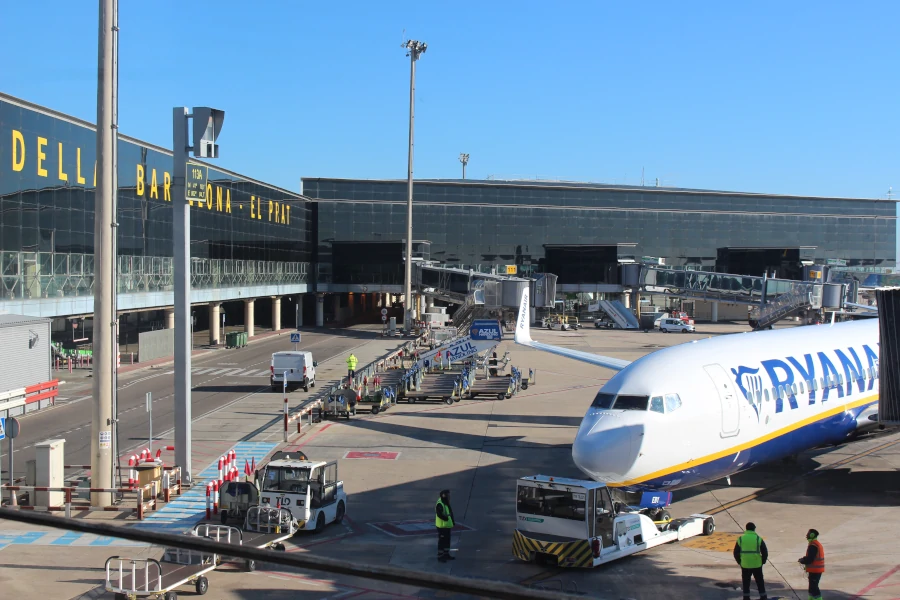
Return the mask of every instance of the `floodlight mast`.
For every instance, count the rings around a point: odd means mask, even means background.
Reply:
[[[413,318],[412,285],[412,213],[413,191],[414,130],[415,81],[416,63],[418,59],[427,49],[427,44],[414,40],[409,40],[400,45],[407,50],[406,56],[410,58],[411,67],[410,76],[409,142],[408,150],[407,215],[405,265],[404,302],[404,328],[407,333],[411,330]]]

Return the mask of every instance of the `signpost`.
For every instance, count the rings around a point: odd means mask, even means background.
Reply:
[[[153,439],[152,432],[152,392],[147,392],[145,399],[146,404],[145,409],[149,416],[149,443],[148,447],[152,455],[152,443]]]
[[[190,298],[191,265],[190,246],[190,208],[196,201],[207,200],[208,169],[204,165],[190,164],[190,153],[197,159],[218,158],[219,153],[216,141],[221,132],[224,119],[224,111],[206,107],[182,107],[173,107],[173,157],[171,194],[173,214],[172,224],[175,328],[174,371],[175,388],[174,401],[175,463],[181,467],[183,483],[190,484],[193,479],[191,460],[192,452],[192,410],[190,376],[191,370],[192,328]]]
[[[301,341],[301,333],[290,333],[290,342],[295,345],[294,346],[294,350],[297,351],[298,349],[298,345]]]

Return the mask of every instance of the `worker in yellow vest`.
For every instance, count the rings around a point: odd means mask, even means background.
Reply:
[[[357,357],[351,352],[346,361],[348,370],[348,384],[352,386],[353,382],[353,378],[355,377],[355,372],[358,361]]]
[[[450,503],[450,490],[441,490],[435,509],[436,517],[435,521],[438,533],[438,560],[442,562],[456,559],[450,554],[451,532],[454,525],[453,512]]]
[[[742,572],[743,600],[750,600],[750,585],[751,577],[755,579],[760,596],[760,600],[767,600],[762,566],[767,562],[768,552],[765,542],[756,532],[756,525],[751,522],[746,524],[746,530],[737,540],[733,552],[734,558],[741,568]]]
[[[825,571],[825,559],[823,546],[818,540],[819,532],[814,529],[810,529],[807,534],[808,547],[806,555],[797,561],[804,566],[808,576],[808,596],[809,600],[822,600],[822,596],[819,587],[820,580]]]

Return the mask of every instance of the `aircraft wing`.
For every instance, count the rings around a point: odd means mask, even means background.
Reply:
[[[629,361],[571,349],[539,342],[532,340],[530,334],[530,311],[529,290],[527,286],[523,292],[518,315],[514,339],[517,344],[534,348],[543,351],[563,356],[616,371],[620,371],[630,365]]]

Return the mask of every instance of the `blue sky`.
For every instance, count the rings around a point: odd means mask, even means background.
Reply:
[[[895,42],[900,2],[779,2],[486,2],[263,2],[157,0],[152,2],[121,1],[120,120],[122,132],[170,148],[172,106],[210,105],[226,110],[219,165],[297,191],[300,177],[406,178],[409,61],[400,46],[404,35],[428,42],[428,50],[417,66],[416,177],[449,178],[460,176],[459,152],[469,152],[468,178],[543,178],[639,184],[643,167],[646,183],[684,187],[839,196],[886,197],[889,185],[899,192],[898,117],[900,46]],[[96,114],[97,2],[3,0],[0,33],[4,48],[0,90],[94,122]]]

